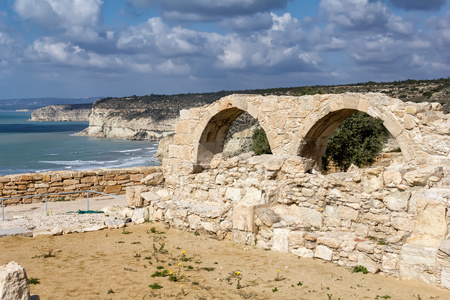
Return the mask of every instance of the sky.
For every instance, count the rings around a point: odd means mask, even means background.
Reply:
[[[47,97],[115,97],[135,95],[188,93],[247,89],[341,84],[371,81],[381,82],[410,79],[431,79],[450,77],[450,0],[26,0],[0,0],[0,99]]]

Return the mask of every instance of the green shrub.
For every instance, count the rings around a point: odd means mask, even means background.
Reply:
[[[371,117],[365,113],[361,112],[357,112],[344,120],[329,139],[326,152],[322,162],[325,170],[331,161],[335,163],[341,171],[347,170],[350,165],[353,164],[359,167],[371,165],[376,157],[382,149],[383,143],[389,138],[389,133],[380,120]]]
[[[263,128],[259,127],[253,131],[252,140],[252,145],[251,150],[257,155],[268,154],[272,154],[269,143],[267,137]]]

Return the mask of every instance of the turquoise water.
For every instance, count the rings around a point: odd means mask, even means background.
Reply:
[[[12,112],[0,111],[0,175],[15,174],[31,172],[41,172],[57,170],[85,170],[103,168],[121,168],[139,166],[159,165],[159,162],[154,158],[157,148],[157,142],[141,141],[130,141],[122,139],[102,139],[90,137],[77,136],[73,135],[87,127],[89,122],[29,122],[31,112]]]

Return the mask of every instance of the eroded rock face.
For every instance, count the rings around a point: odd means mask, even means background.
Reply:
[[[138,140],[158,140],[173,133],[174,126],[178,118],[169,118],[158,121],[151,118],[135,118],[129,119],[124,116],[122,110],[117,110],[112,108],[108,109],[94,108],[89,118],[89,127],[77,134],[79,135],[92,136],[97,137],[124,138]]]
[[[29,284],[26,272],[24,268],[20,266],[17,262],[12,261],[6,265],[0,267],[0,299],[15,300],[30,300],[30,291]]]
[[[31,117],[31,121],[89,121],[89,117],[91,113],[92,104],[73,104],[71,105],[53,105],[41,108],[36,110],[32,112]]]

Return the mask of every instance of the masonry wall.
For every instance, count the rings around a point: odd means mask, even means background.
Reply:
[[[0,176],[0,198],[5,198],[41,194],[90,190],[113,194],[124,194],[127,187],[130,186],[142,185],[141,181],[148,175],[160,171],[160,167],[134,167],[136,168],[118,169],[108,169],[81,171],[62,171],[39,173],[31,173],[14,175]],[[3,200],[5,205],[24,203],[30,203],[34,201],[41,201],[43,197],[34,197],[32,198],[24,198]],[[66,194],[64,198],[78,198],[81,194]],[[55,195],[48,198],[50,200],[62,197],[61,195]]]
[[[302,257],[316,257],[347,267],[363,265],[372,273],[380,272],[404,278],[414,278],[428,283],[450,288],[450,242],[447,238],[449,225],[450,177],[449,170],[438,166],[413,167],[400,163],[401,157],[394,159],[389,167],[377,166],[365,169],[352,168],[349,172],[325,175],[305,173],[302,158],[294,156],[276,156],[268,155],[251,157],[247,154],[229,159],[218,153],[211,162],[211,168],[200,173],[182,176],[168,175],[164,186],[150,187],[129,194],[129,206],[139,203],[135,218],[148,217],[153,220],[163,221],[185,230],[207,232],[218,237],[277,251],[290,252]]]

